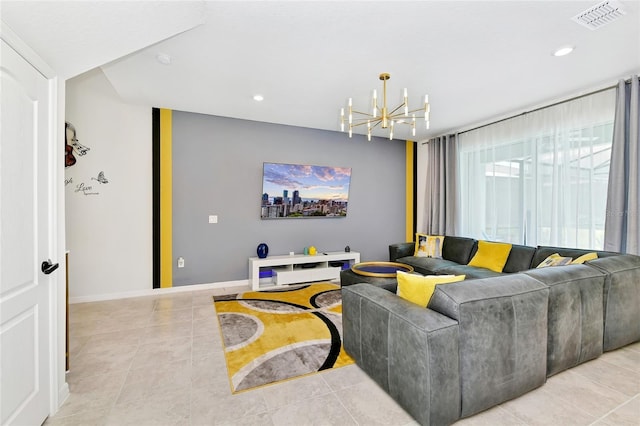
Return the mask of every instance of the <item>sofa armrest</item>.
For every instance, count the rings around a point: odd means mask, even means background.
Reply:
[[[523,274],[513,274],[504,276],[460,282],[437,286],[428,307],[445,315],[458,320],[461,388],[461,416],[466,417],[519,396],[544,384],[546,379],[546,366],[547,318],[549,289],[541,282]]]
[[[460,417],[460,389],[458,351],[458,329],[457,322],[445,316],[407,301],[383,289],[366,284],[356,284],[342,288],[344,349],[355,359],[357,364],[409,413],[421,424],[451,424]]]
[[[389,245],[389,261],[394,262],[398,259],[404,257],[413,255],[415,251],[415,242],[405,242],[403,243],[398,243]]]
[[[551,267],[532,269],[524,273],[540,281],[549,287],[547,358],[547,375],[550,376],[589,360],[596,358],[603,353],[603,290],[605,275],[600,271],[586,265],[568,265],[560,267]]]
[[[605,273],[604,290],[604,332],[603,351],[610,351],[640,340],[640,256],[626,254],[625,255],[613,256],[600,258],[587,262],[586,265],[593,267]]]

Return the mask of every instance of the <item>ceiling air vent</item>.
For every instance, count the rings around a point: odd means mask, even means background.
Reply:
[[[604,25],[614,21],[627,13],[622,8],[619,2],[615,0],[605,0],[573,17],[572,20],[592,30],[599,28]]]

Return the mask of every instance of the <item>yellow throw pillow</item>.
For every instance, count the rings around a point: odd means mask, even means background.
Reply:
[[[419,305],[423,307],[427,306],[435,290],[436,285],[441,284],[446,284],[461,281],[465,279],[466,275],[439,275],[425,276],[397,271],[397,278],[398,282],[397,291],[397,295],[404,299]]]
[[[414,256],[423,257],[442,258],[442,247],[445,236],[435,236],[418,233],[416,233]]]
[[[482,241],[478,241],[478,250],[474,256],[468,264],[469,266],[473,266],[486,268],[496,272],[502,272],[503,269],[506,263],[513,244]]]
[[[587,261],[597,259],[598,257],[597,253],[593,252],[592,252],[585,254],[571,261],[571,264],[582,264]]]
[[[559,266],[566,265],[571,263],[573,259],[570,257],[562,257],[557,253],[553,253],[555,254],[550,255],[535,268],[541,268],[555,266]]]

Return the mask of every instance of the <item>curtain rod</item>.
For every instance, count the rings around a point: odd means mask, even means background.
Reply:
[[[617,83],[616,85],[610,86],[588,93],[576,96],[560,101],[547,105],[530,110],[522,112],[518,114],[505,118],[489,123],[485,124],[469,129],[456,133],[458,134],[462,134],[505,121],[525,115],[548,108],[579,99],[599,93],[609,90],[613,88],[617,87]]]
[[[609,90],[617,87],[619,83],[614,84],[585,94],[579,95],[560,101],[547,105],[536,108],[526,111],[501,119],[485,124],[474,127],[470,129],[464,130],[456,133],[457,135],[469,132],[505,121],[528,114],[544,109],[558,105],[585,97],[589,96]],[[626,84],[631,81],[631,77],[624,80]],[[425,141],[422,145],[426,144],[430,141]]]

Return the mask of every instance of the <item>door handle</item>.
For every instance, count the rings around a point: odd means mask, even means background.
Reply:
[[[50,274],[54,271],[59,267],[59,263],[52,264],[52,262],[49,258],[47,261],[42,262],[41,269],[44,274]]]

